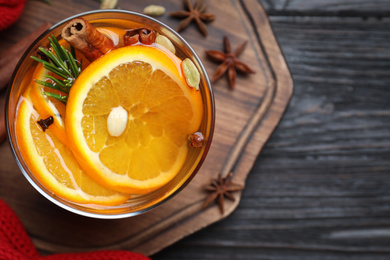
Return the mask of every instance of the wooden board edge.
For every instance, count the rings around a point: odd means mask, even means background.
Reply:
[[[260,152],[280,120],[291,97],[293,88],[292,79],[288,68],[283,57],[275,58],[269,53],[269,49],[282,55],[278,44],[273,34],[272,29],[265,11],[259,2],[248,0],[237,0],[246,11],[252,23],[252,28],[258,35],[260,43],[264,45],[262,48],[269,60],[270,66],[273,69],[275,78],[270,84],[275,86],[275,91],[269,111],[265,115],[257,129],[252,139],[256,137],[256,133],[260,133],[259,129],[264,127],[271,116],[275,116],[279,119],[266,127],[265,132],[261,130],[261,136],[266,132],[267,139],[263,140],[261,146],[257,146],[258,152]],[[150,256],[156,253],[178,241],[208,226],[224,219],[233,213],[238,206],[241,198],[241,191],[235,194],[236,201],[226,205],[225,215],[221,215],[216,205],[204,210],[199,210],[194,214],[189,214],[185,213],[186,217],[176,219],[172,218],[168,223],[151,230],[150,233],[133,237],[123,242],[119,245],[115,245],[99,248],[89,248],[89,250],[116,249],[135,251]],[[235,176],[239,179],[244,179],[249,172],[240,168],[245,164],[242,156],[237,167],[237,172],[242,173]],[[53,246],[52,244],[48,245],[44,242],[36,238],[34,242],[43,248],[48,248]],[[54,247],[63,251],[69,251],[70,248],[55,245]],[[262,39],[266,36],[272,43],[265,43]],[[181,230],[178,235],[176,230],[179,225]],[[245,148],[244,152],[251,148],[249,144]],[[283,68],[283,70],[275,70],[275,68]],[[251,162],[250,168],[254,165]],[[83,247],[82,251],[86,250]]]
[[[293,83],[290,71],[285,60],[278,43],[275,38],[267,15],[260,3],[250,0],[240,1],[244,9],[249,10],[248,14],[253,24],[252,25],[257,35],[263,34],[259,39],[260,43],[264,45],[262,49],[265,53],[268,59],[270,67],[273,71],[274,80],[269,84],[273,84],[275,88],[272,104],[270,105],[269,109],[261,123],[257,128],[256,133],[263,135],[266,131],[267,139],[262,142],[258,152],[260,153],[266,142],[280,121],[288,105],[293,93]],[[148,243],[159,245],[160,248],[155,247],[150,250],[150,245],[142,244],[136,247],[132,248],[132,250],[151,256],[156,253],[189,235],[193,234],[201,229],[220,221],[231,215],[238,206],[241,198],[242,193],[240,192],[235,194],[235,202],[229,204],[224,215],[221,215],[216,205],[180,221],[173,226],[166,229],[166,230],[148,241]],[[180,236],[172,234],[180,224],[181,229]],[[279,53],[279,57],[273,57],[269,50]],[[265,34],[270,42],[266,43],[263,40]],[[271,123],[268,122],[271,117],[278,118]],[[265,131],[258,131],[268,123]],[[255,14],[261,14],[261,20],[257,19]],[[239,179],[247,177],[241,175],[240,174]],[[251,149],[248,144],[245,150]],[[199,218],[206,220],[203,222],[199,221]],[[242,165],[242,159],[238,163]],[[282,68],[277,70],[274,68]]]

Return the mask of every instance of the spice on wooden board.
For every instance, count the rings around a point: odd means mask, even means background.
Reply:
[[[193,21],[195,21],[201,33],[206,37],[208,33],[205,23],[211,22],[215,20],[215,15],[209,13],[205,13],[207,6],[203,4],[202,0],[196,0],[195,5],[192,4],[191,0],[184,0],[184,5],[187,10],[178,11],[169,13],[170,16],[177,18],[186,18],[180,22],[177,31],[179,32],[184,29]]]
[[[231,172],[227,177],[223,178],[221,174],[219,174],[217,179],[212,179],[210,184],[202,186],[204,189],[210,193],[206,198],[204,202],[202,207],[205,208],[209,206],[212,202],[216,200],[218,204],[221,214],[224,214],[224,199],[227,198],[235,202],[235,199],[231,193],[235,191],[239,191],[244,189],[244,185],[237,184],[232,182],[232,178],[233,174]]]
[[[143,13],[150,16],[156,16],[154,17],[161,16],[165,13],[165,7],[158,5],[149,5],[144,8]]]
[[[101,0],[101,4],[99,8],[100,9],[113,9],[117,6],[118,0],[103,0],[102,2]]]
[[[235,49],[233,53],[230,42],[227,36],[225,34],[224,39],[224,45],[225,53],[221,51],[217,50],[209,50],[205,53],[213,60],[217,62],[223,62],[217,69],[211,81],[214,82],[222,76],[226,71],[227,73],[230,87],[234,90],[235,85],[236,75],[236,71],[246,74],[251,73],[255,73],[254,70],[244,63],[238,60],[238,58],[245,48],[247,44],[247,41],[244,42]]]

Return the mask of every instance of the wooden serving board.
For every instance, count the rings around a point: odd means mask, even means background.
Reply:
[[[248,76],[238,74],[235,89],[231,91],[225,76],[213,84],[216,106],[216,124],[213,142],[208,155],[201,169],[189,185],[181,192],[165,204],[145,214],[130,218],[114,220],[103,220],[84,217],[68,212],[45,199],[27,182],[15,163],[7,143],[0,144],[0,197],[8,203],[17,213],[38,249],[45,253],[66,252],[75,252],[106,249],[123,249],[140,252],[147,255],[152,255],[182,238],[226,217],[234,211],[240,200],[241,192],[234,192],[235,202],[225,201],[225,214],[221,214],[216,203],[206,209],[202,209],[202,204],[207,194],[201,187],[209,182],[211,178],[215,178],[224,166],[227,159],[236,148],[238,140],[244,145],[244,149],[233,166],[234,172],[233,181],[244,185],[247,176],[261,150],[280,120],[292,94],[293,85],[291,76],[277,42],[272,32],[266,13],[258,1],[252,0],[221,0],[217,1],[205,1],[209,6],[207,11],[216,15],[216,20],[207,26],[209,34],[208,38],[201,36],[194,23],[180,34],[191,44],[202,60],[210,77],[214,73],[218,65],[206,58],[205,50],[214,49],[223,50],[223,36],[227,35],[231,42],[233,49],[247,39],[250,43],[239,58],[257,72]],[[45,21],[53,23],[78,12],[92,10],[98,7],[97,1],[81,1],[75,6],[64,1],[53,1],[54,6],[49,6],[37,1],[29,1],[21,19],[7,35],[1,43],[0,47],[9,47],[13,40],[23,35],[22,27],[31,31]],[[141,12],[151,1],[122,1],[119,8]],[[181,1],[163,1],[168,12],[182,9]],[[176,29],[178,22],[166,14],[158,19]],[[241,139],[245,135],[249,136],[248,143]],[[62,10],[54,15],[51,9]],[[248,132],[252,125],[256,126],[252,132]],[[0,32],[1,37],[6,33]]]

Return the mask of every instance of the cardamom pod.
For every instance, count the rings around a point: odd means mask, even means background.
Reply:
[[[116,6],[118,2],[118,0],[104,0],[102,1],[101,2],[100,9],[114,9]]]
[[[187,83],[189,86],[194,88],[197,90],[199,90],[200,77],[200,74],[194,63],[188,58],[186,58],[186,59],[182,61],[181,66],[184,73],[185,79]]]
[[[150,5],[146,7],[145,7],[143,11],[144,14],[151,16],[162,16],[165,12],[165,8],[163,6],[157,5]]]
[[[155,44],[156,43],[164,47],[174,54],[175,54],[176,51],[174,46],[173,44],[166,36],[158,34],[155,40]]]

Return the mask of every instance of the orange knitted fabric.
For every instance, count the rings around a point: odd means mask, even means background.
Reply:
[[[26,232],[22,224],[16,215],[6,203],[0,199],[0,260],[150,260],[150,259],[140,254],[127,251],[113,251],[109,250],[81,253],[68,253],[45,256],[40,256],[38,252]]]
[[[8,27],[12,24],[17,21],[21,14],[25,5],[26,0],[0,0],[0,30],[2,30]]]

